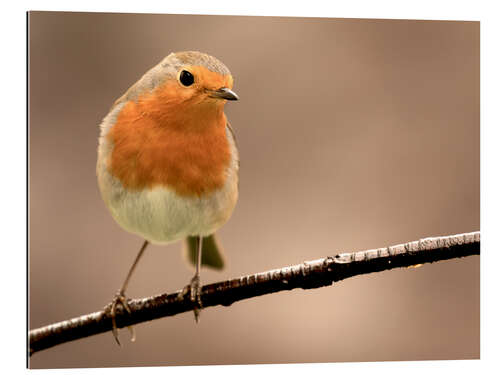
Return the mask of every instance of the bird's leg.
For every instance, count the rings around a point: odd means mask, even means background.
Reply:
[[[116,294],[112,301],[110,305],[107,305],[105,309],[111,317],[112,323],[112,329],[113,335],[118,345],[121,346],[121,344],[118,338],[118,330],[116,324],[116,308],[118,304],[121,304],[124,309],[130,314],[131,312],[129,305],[128,307],[127,299],[125,295],[125,292],[131,277],[135,269],[149,242],[145,240],[135,260],[130,269],[124,282],[122,286]],[[131,341],[135,341],[135,332],[133,326],[126,327],[130,330],[131,334]]]
[[[190,296],[191,302],[195,304],[194,311],[195,321],[198,322],[200,311],[202,307],[201,298],[201,290],[200,273],[202,253],[202,241],[203,237],[200,235],[198,238],[198,247],[196,263],[196,269],[194,277],[191,279],[190,288]]]

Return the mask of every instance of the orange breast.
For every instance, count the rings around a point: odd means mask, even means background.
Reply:
[[[225,171],[230,162],[231,154],[226,134],[226,118],[223,112],[223,105],[218,106],[201,104],[194,105],[186,100],[175,100],[177,87],[173,84],[164,86],[154,94],[149,94],[137,102],[130,101],[124,106],[107,136],[113,144],[113,150],[108,162],[108,169],[112,175],[119,179],[126,188],[133,190],[151,189],[156,186],[165,186],[175,190],[181,196],[202,196],[223,187],[225,180]]]

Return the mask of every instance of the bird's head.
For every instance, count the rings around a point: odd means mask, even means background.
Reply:
[[[176,86],[173,91],[179,98],[196,103],[209,103],[217,105],[224,104],[226,100],[238,100],[238,96],[232,91],[233,83],[233,78],[229,70],[222,62],[211,56],[198,52],[180,52],[169,55],[163,62],[168,68],[172,68],[175,73],[175,80]]]
[[[166,57],[157,65],[151,69],[116,102],[133,101],[140,104],[147,113],[162,115],[175,113],[188,115],[192,113],[205,112],[218,112],[222,111],[225,103],[229,100],[238,100],[237,94],[232,91],[233,85],[233,78],[228,68],[216,58],[200,52],[190,51],[172,53]]]

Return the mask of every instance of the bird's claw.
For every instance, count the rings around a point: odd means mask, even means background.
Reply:
[[[197,324],[199,320],[200,310],[202,309],[201,294],[201,284],[199,275],[195,275],[191,280],[190,284],[186,285],[178,294],[177,299],[181,300],[185,298],[189,295],[189,300],[194,306],[193,310],[195,318]]]
[[[198,323],[201,307],[202,309],[201,294],[201,286],[200,277],[199,275],[195,275],[191,280],[190,287],[190,299],[191,301],[194,305],[194,314],[196,323]]]
[[[127,299],[123,293],[123,292],[119,291],[114,297],[111,303],[106,306],[105,310],[111,318],[112,324],[112,332],[115,339],[118,345],[121,346],[118,336],[118,329],[116,323],[116,313],[117,305],[120,304],[127,313],[131,314],[131,310],[128,304]],[[133,326],[127,326],[131,334],[131,341],[134,342],[136,338],[135,331]]]

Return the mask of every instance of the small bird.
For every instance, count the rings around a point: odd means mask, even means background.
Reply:
[[[239,157],[234,134],[224,112],[224,104],[239,98],[232,90],[233,78],[228,68],[216,58],[201,52],[188,51],[172,53],[147,72],[116,101],[100,125],[97,166],[97,180],[102,197],[113,218],[122,228],[143,238],[144,242],[122,286],[108,307],[112,320],[114,337],[120,346],[115,319],[116,308],[119,303],[130,313],[125,292],[133,272],[149,243],[165,244],[184,239],[189,260],[195,265],[195,273],[189,285],[183,289],[183,294],[189,292],[197,322],[201,303],[200,267],[204,265],[218,269],[223,267],[224,262],[214,233],[229,220],[238,199],[238,181]]]

